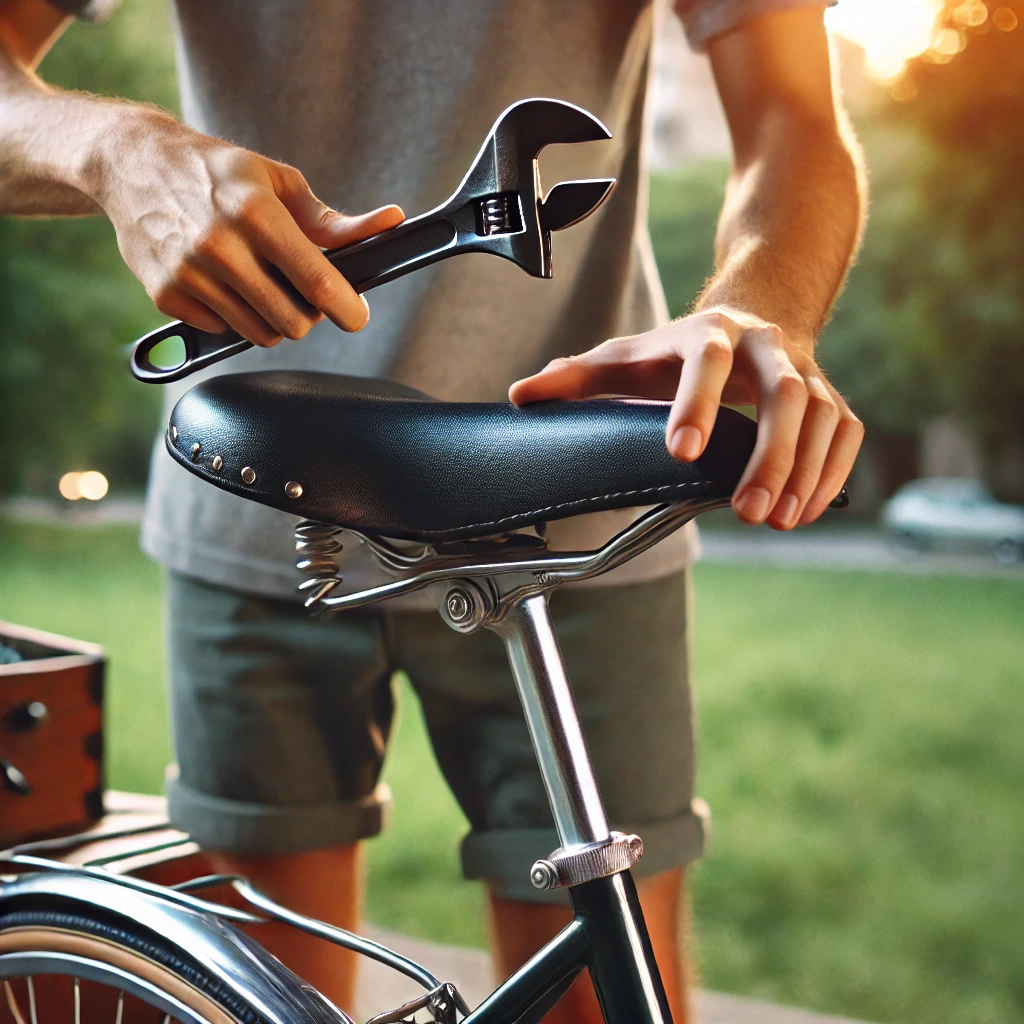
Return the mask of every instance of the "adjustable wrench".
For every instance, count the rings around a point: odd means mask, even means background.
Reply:
[[[612,133],[594,116],[572,103],[550,99],[527,99],[511,105],[496,121],[462,183],[450,199],[437,208],[363,241],[324,253],[358,293],[454,255],[467,252],[488,252],[512,261],[533,276],[547,278],[552,275],[550,233],[578,223],[604,203],[616,179],[592,179],[558,183],[545,195],[541,191],[538,161],[539,152],[548,145],[609,139]],[[136,342],[131,353],[131,373],[142,382],[164,383],[180,380],[196,371],[253,346],[236,332],[209,333],[178,321],[152,331]],[[183,363],[162,369],[149,358],[159,342],[180,337],[186,349]]]

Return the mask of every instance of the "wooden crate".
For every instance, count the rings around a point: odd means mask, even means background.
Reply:
[[[77,830],[99,819],[103,812],[103,699],[105,658],[101,647],[0,621],[0,640],[21,654],[24,660],[0,666],[0,848],[24,839]]]

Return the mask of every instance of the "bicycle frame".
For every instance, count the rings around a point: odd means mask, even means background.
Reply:
[[[332,595],[339,578],[316,579],[317,591],[307,603],[314,611],[359,607],[396,593],[430,587],[442,617],[452,629],[467,633],[488,627],[504,642],[561,845],[548,860],[537,861],[532,878],[540,888],[566,886],[574,914],[570,924],[462,1020],[469,1024],[538,1024],[585,968],[589,971],[606,1024],[671,1024],[672,1016],[628,864],[640,859],[639,839],[611,832],[548,610],[548,594],[564,581],[591,577],[625,562],[719,502],[690,500],[652,509],[595,552],[567,554],[549,553],[540,537],[521,546],[495,544],[450,550],[430,548],[411,555],[374,538],[361,537],[393,582],[356,594]],[[260,990],[258,966],[240,974],[203,938],[216,918],[243,924],[277,919],[381,961],[417,980],[432,998],[440,994],[446,1001],[439,1022],[455,1024],[454,1008],[467,1009],[457,994],[420,966],[374,942],[281,908],[234,876],[207,876],[167,889],[137,879],[107,875],[100,866],[72,867],[34,855],[75,843],[76,839],[35,842],[0,854],[0,861],[40,869],[43,873],[0,887],[0,903],[33,892],[103,907],[151,927],[150,915],[161,915],[160,935],[182,928],[182,946],[214,972],[227,973],[251,1001]],[[304,522],[295,533],[304,558],[321,555],[320,563],[338,549],[332,528]],[[191,892],[229,883],[265,917],[196,898]],[[371,1024],[407,1019],[406,1007],[377,1016]],[[327,1003],[315,1019],[349,1021]]]

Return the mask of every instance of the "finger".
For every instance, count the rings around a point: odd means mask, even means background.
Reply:
[[[331,223],[328,230],[322,237],[330,239],[330,244],[325,244],[313,239],[327,249],[340,248],[368,238],[395,227],[405,221],[405,215],[401,208],[395,205],[389,205],[367,213],[358,215],[346,215],[332,211]]]
[[[839,419],[839,411],[827,385],[820,377],[814,377],[807,381],[809,395],[795,455],[793,468],[780,497],[768,519],[769,525],[777,529],[789,529],[796,525],[803,510],[818,484]]]
[[[666,428],[666,442],[669,452],[680,461],[691,461],[701,454],[713,429],[722,397],[722,393],[733,367],[733,347],[725,332],[718,328],[702,331],[698,340],[686,350],[677,390]]]
[[[246,228],[250,242],[261,255],[280,270],[308,302],[343,330],[353,332],[362,329],[369,320],[369,308],[366,302],[352,287],[312,241],[303,234],[289,212],[280,203],[269,202],[247,211]]]
[[[184,322],[200,330],[211,333],[221,333],[229,329],[229,325],[215,312],[192,296],[178,288],[170,288],[160,295],[154,300],[157,308],[165,315]]]
[[[770,357],[777,369],[771,378],[765,367],[761,367],[760,380],[770,379],[770,384],[762,390],[759,401],[757,438],[753,452],[734,495],[733,507],[739,519],[751,524],[758,524],[764,521],[775,506],[792,469],[808,396],[805,382],[787,361],[780,366],[777,352]]]
[[[277,195],[304,235],[320,248],[329,249],[345,246],[396,226],[405,219],[402,209],[393,204],[356,216],[347,216],[324,204],[313,194],[301,173],[294,168],[277,164],[274,184]]]
[[[216,248],[206,247],[197,258],[198,265],[226,284],[272,327],[276,333],[294,340],[300,339],[322,318],[322,314],[305,300],[286,279],[253,253],[240,237],[221,242]]]
[[[179,275],[179,285],[183,290],[218,314],[233,330],[259,347],[272,347],[282,340],[282,336],[240,296],[224,283],[198,269],[189,267],[182,270]]]
[[[839,493],[849,477],[864,437],[864,426],[844,404],[839,423],[832,440],[818,484],[807,503],[799,520],[802,525],[817,519]]]
[[[552,399],[577,399],[609,394],[627,394],[643,397],[664,399],[672,396],[678,382],[680,356],[669,349],[651,352],[640,349],[634,336],[612,339],[581,355],[554,360],[538,373],[515,382],[509,390],[510,401],[517,405]]]

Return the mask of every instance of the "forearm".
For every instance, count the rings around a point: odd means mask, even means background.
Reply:
[[[100,213],[105,170],[116,163],[119,147],[140,121],[168,116],[143,106],[58,90],[48,86],[0,43],[0,214],[13,215],[74,216]]]
[[[859,150],[853,134],[813,120],[801,121],[795,116],[765,128],[767,136],[745,163],[739,163],[731,176],[716,238],[716,271],[694,307],[728,306],[749,312],[780,326],[790,337],[813,344],[841,287],[860,240],[866,195]]]

